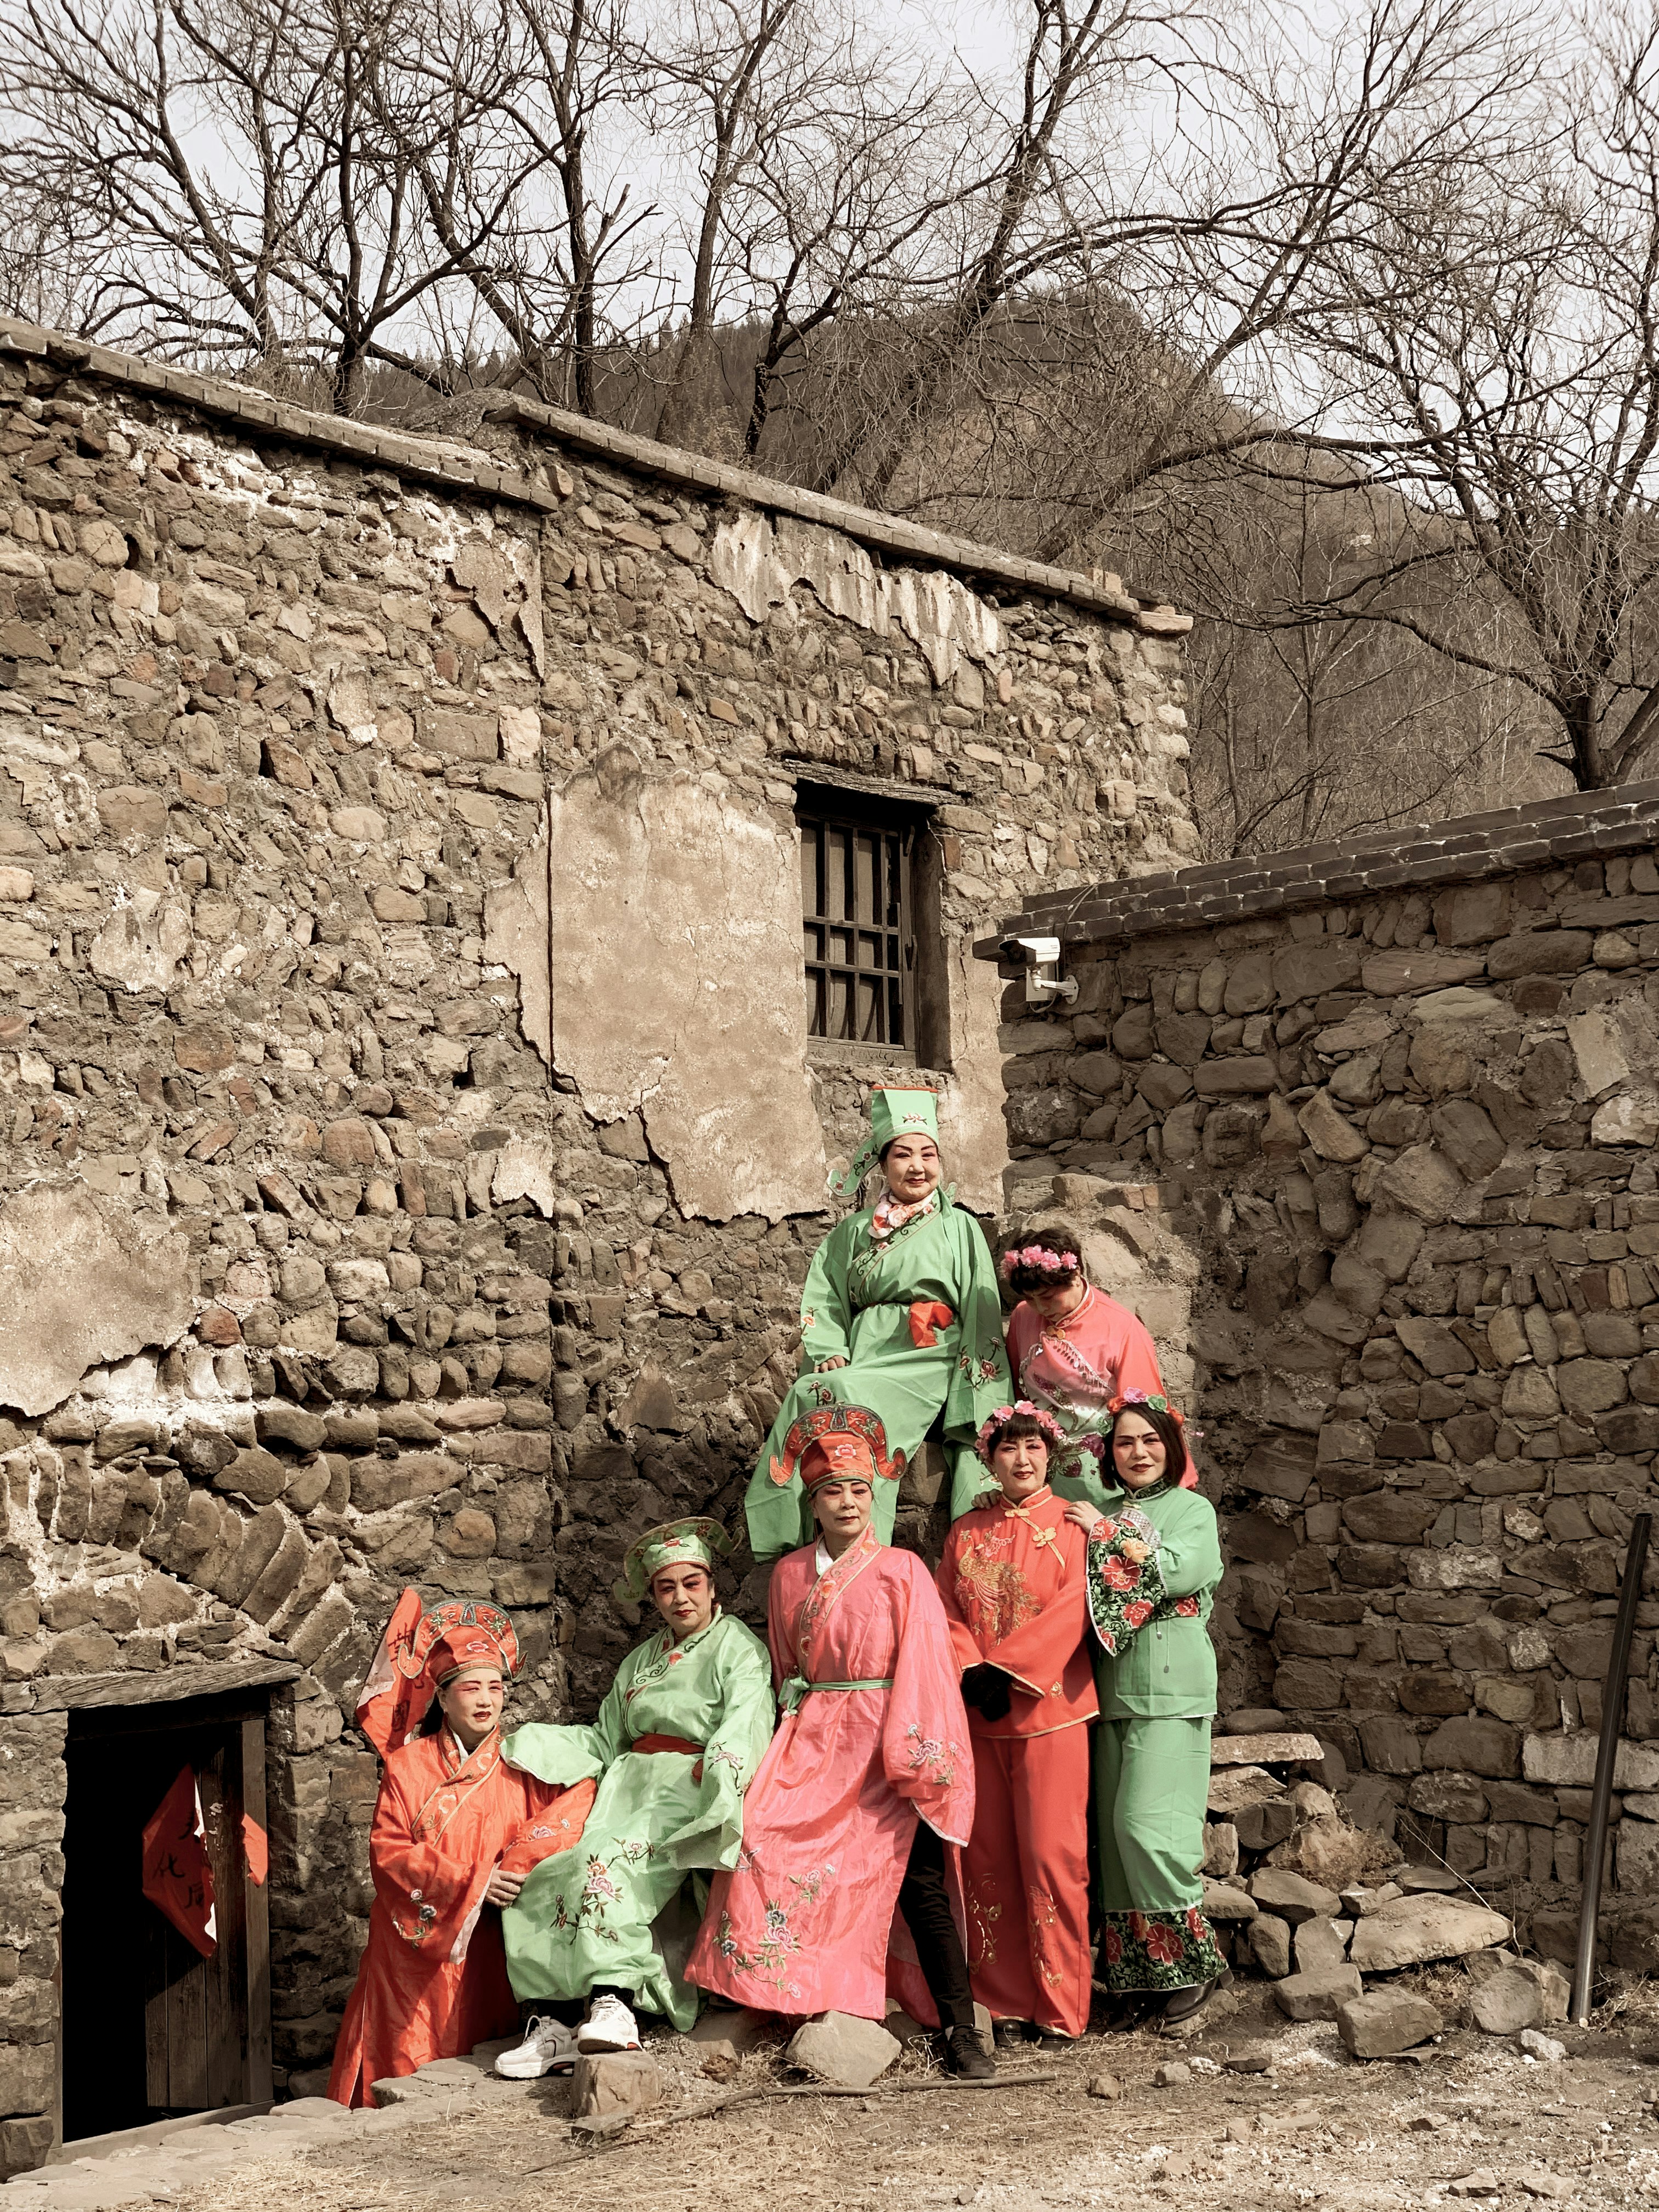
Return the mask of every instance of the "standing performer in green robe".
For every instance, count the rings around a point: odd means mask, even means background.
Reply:
[[[592,1727],[526,1724],[502,1748],[514,1765],[538,1778],[601,1778],[579,1846],[541,1861],[502,1919],[508,1976],[521,2005],[588,1998],[590,2009],[574,2039],[578,2051],[637,2049],[636,2002],[687,2031],[697,2014],[699,1995],[666,1957],[652,1924],[690,1878],[697,1920],[708,1897],[707,1873],[736,1864],[741,1838],[743,1796],[774,1734],[775,1711],[769,1652],[747,1626],[720,1612],[712,1580],[715,1555],[728,1556],[732,1541],[715,1521],[690,1518],[651,1529],[631,1547],[615,1593],[619,1601],[652,1600],[665,1626],[624,1659]],[[510,2078],[537,2078],[569,2055],[568,2031],[550,2014],[532,2020],[521,2045],[497,2057],[496,2070]]]
[[[877,1202],[841,1222],[817,1248],[803,1291],[801,1373],[784,1398],[749,1486],[744,1509],[755,1558],[767,1560],[814,1540],[814,1527],[798,1468],[785,1447],[797,1422],[819,1407],[836,1404],[866,1407],[878,1416],[890,1451],[878,1464],[873,1526],[879,1543],[890,1542],[900,1477],[941,1411],[952,1477],[951,1517],[963,1514],[988,1486],[988,1473],[975,1449],[981,1425],[1011,1395],[996,1273],[982,1231],[941,1183],[935,1091],[919,1088],[877,1090],[870,1101],[872,1133],[846,1171],[831,1181],[832,1195],[852,1196],[874,1159],[881,1162],[885,1186]]]
[[[1182,1487],[1189,1462],[1180,1419],[1162,1395],[1133,1392],[1112,1401],[1105,1512],[1085,1498],[1068,1504],[1065,1516],[1088,1531],[1085,1570],[1100,1711],[1096,1736],[1094,1793],[1103,1920],[1097,1973],[1119,2001],[1118,2026],[1132,2026],[1158,1997],[1166,2025],[1189,2019],[1208,2001],[1226,1970],[1201,1907],[1205,1821],[1210,1777],[1210,1735],[1217,1695],[1217,1663],[1207,1626],[1214,1590],[1224,1572],[1215,1510],[1196,1490]]]

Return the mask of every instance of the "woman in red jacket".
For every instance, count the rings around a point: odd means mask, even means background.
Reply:
[[[1091,2002],[1087,1831],[1089,1724],[1099,1710],[1085,1633],[1086,1616],[1085,1539],[1048,1484],[1048,1456],[1062,1442],[1055,1419],[1024,1401],[996,1411],[980,1432],[979,1450],[997,1480],[997,1492],[952,1524],[937,1577],[959,1665],[975,1759],[976,1813],[962,1863],[973,1992],[997,2020],[1042,2039],[1078,2038],[1086,2030]]]

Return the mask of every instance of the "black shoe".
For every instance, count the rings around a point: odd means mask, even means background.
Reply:
[[[1114,1997],[1108,2014],[1106,2025],[1108,2033],[1127,2033],[1135,2031],[1144,2021],[1152,2000],[1147,1994],[1140,1992],[1123,1992]]]
[[[977,2030],[970,2027],[953,2027],[947,2031],[944,2055],[946,2071],[968,2080],[994,2079],[996,2069],[993,2060],[985,2053],[980,2042]]]
[[[1200,1984],[1182,1987],[1170,1993],[1161,2008],[1161,2025],[1170,2027],[1184,2023],[1194,2018],[1205,2006],[1222,1985],[1222,1978],[1218,1977]]]
[[[994,2023],[994,2041],[998,2049],[1019,2049],[1035,2037],[1036,2032],[1030,2023],[1014,2019],[1000,2019]]]

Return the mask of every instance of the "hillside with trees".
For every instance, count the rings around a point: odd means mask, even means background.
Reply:
[[[1654,487],[1659,398],[1659,22],[1635,0],[1616,0],[1576,23],[1522,0],[1376,0],[1360,11],[1251,10],[1228,0],[1012,0],[994,21],[827,0],[21,0],[0,19],[0,309],[349,413],[462,428],[477,392],[504,386],[829,492],[1135,584],[1195,611],[1194,791],[1216,857],[1659,773]]]

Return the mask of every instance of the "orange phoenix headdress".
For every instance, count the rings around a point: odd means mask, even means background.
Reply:
[[[806,1493],[828,1479],[853,1477],[870,1481],[876,1476],[898,1481],[908,1462],[902,1449],[889,1454],[884,1425],[878,1415],[864,1407],[832,1405],[818,1407],[797,1420],[787,1432],[781,1457],[771,1460],[769,1472],[772,1481],[782,1487],[799,1477]]]
[[[356,1723],[383,1756],[408,1742],[417,1732],[441,1684],[472,1666],[493,1666],[507,1677],[518,1672],[519,1655],[515,1632],[507,1614],[492,1605],[474,1601],[447,1600],[427,1611],[415,1589],[406,1588],[395,1607],[357,1700]]]

